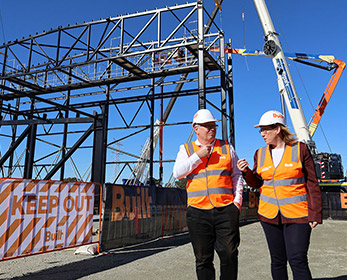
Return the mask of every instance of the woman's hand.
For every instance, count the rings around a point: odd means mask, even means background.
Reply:
[[[237,163],[237,166],[240,171],[245,172],[249,165],[249,164],[246,159],[242,158],[244,159],[239,159]]]
[[[318,224],[319,223],[315,221],[313,222],[309,222],[309,224],[311,228],[311,229],[315,228]]]

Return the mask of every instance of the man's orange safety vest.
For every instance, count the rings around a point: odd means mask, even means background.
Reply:
[[[202,162],[194,169],[192,173],[187,176],[187,187],[188,205],[194,207],[202,209],[211,209],[215,207],[220,207],[228,205],[232,203],[234,199],[234,195],[231,177],[231,158],[229,145],[227,141],[217,139],[213,148],[212,152],[208,158],[201,158]],[[201,148],[195,144],[195,142],[184,144],[189,157],[195,152]]]
[[[282,158],[276,169],[273,163],[269,148],[269,146],[258,149],[258,157],[257,172],[264,180],[261,190],[258,213],[267,218],[272,219],[276,217],[279,211],[280,211],[282,215],[288,218],[299,218],[308,216],[308,207],[306,186],[306,182],[302,168],[300,157],[300,145],[297,141],[294,145],[286,145]]]

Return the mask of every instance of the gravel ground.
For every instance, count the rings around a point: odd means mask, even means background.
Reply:
[[[162,238],[145,244],[120,249],[94,256],[88,255],[74,255],[75,249],[70,249],[10,260],[0,262],[0,279],[65,279],[92,279],[99,280],[112,279],[131,280],[135,279],[146,280],[158,279],[163,280],[187,280],[195,279],[194,258],[191,245],[187,234],[182,234],[178,236]],[[347,221],[339,221],[328,220],[313,230],[309,255],[310,266],[314,279],[319,280],[347,280],[347,244],[346,240],[347,226]],[[271,279],[270,272],[269,256],[264,236],[259,221],[241,226],[241,239],[239,261],[239,280],[245,280]],[[216,270],[218,274],[218,257],[216,256]]]

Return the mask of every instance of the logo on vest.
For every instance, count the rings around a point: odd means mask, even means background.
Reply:
[[[292,163],[288,164],[286,162],[284,166],[287,167],[293,167],[293,164]]]
[[[269,166],[267,167],[262,168],[261,172],[262,171],[263,172],[268,170],[271,169],[272,166]]]
[[[225,159],[227,157],[223,156],[218,157],[221,159]]]

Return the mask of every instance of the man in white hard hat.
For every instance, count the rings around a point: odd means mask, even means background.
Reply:
[[[237,167],[237,156],[232,145],[224,140],[216,139],[217,121],[209,110],[201,109],[193,117],[193,127],[198,140],[180,146],[172,174],[179,179],[187,177],[187,194],[188,200],[187,223],[196,261],[196,271],[198,280],[210,280],[215,279],[215,271],[213,263],[214,249],[218,253],[220,260],[220,280],[237,279],[238,263],[238,246],[240,241],[239,224],[239,215],[242,202],[242,194],[243,186],[241,173]]]

